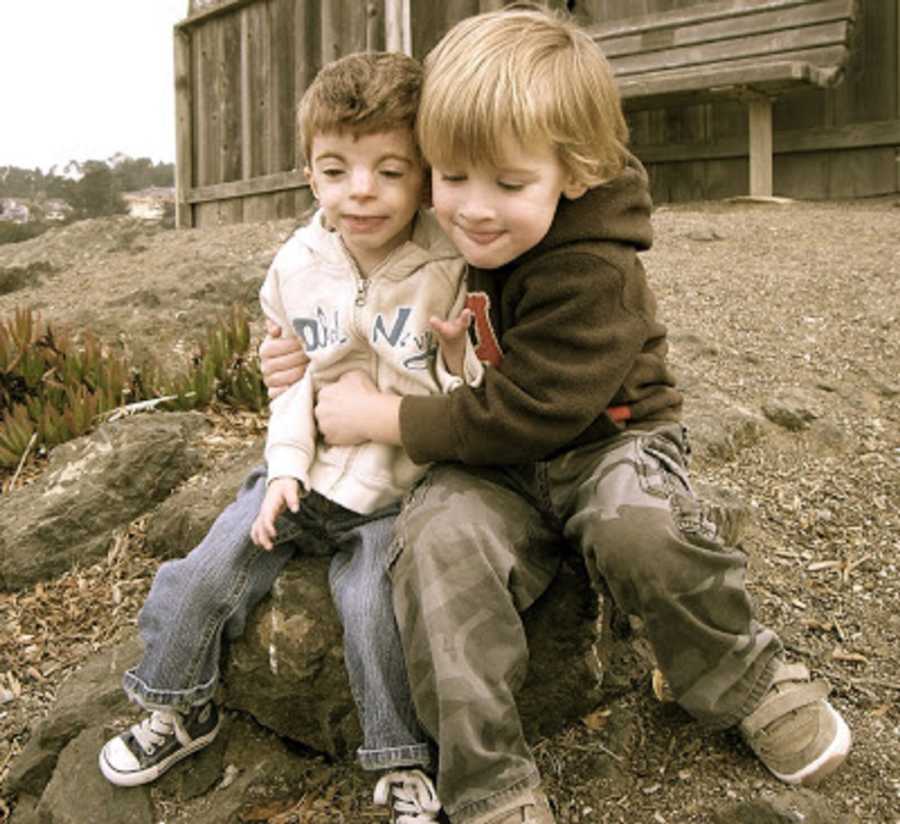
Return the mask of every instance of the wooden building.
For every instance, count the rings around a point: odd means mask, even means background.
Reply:
[[[504,5],[499,0],[190,0],[189,15],[175,27],[178,225],[185,227],[294,216],[303,213],[312,203],[297,150],[294,123],[295,103],[322,64],[339,56],[364,49],[402,49],[422,58],[452,24],[464,17]],[[831,89],[812,89],[780,97],[774,105],[774,194],[811,199],[881,195],[900,191],[900,0],[860,0],[851,56],[842,83]],[[725,101],[631,113],[632,148],[650,170],[655,202],[722,198],[746,193],[748,170],[747,109],[742,103]],[[710,0],[557,0],[587,25],[699,5]]]

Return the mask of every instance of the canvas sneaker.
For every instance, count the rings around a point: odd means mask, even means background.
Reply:
[[[809,671],[801,664],[782,664],[778,666],[771,686],[756,709],[738,725],[743,737],[770,772],[785,783],[809,785],[815,784],[838,768],[848,755],[852,736],[844,719],[825,699],[830,690],[825,681],[810,682]]]
[[[183,714],[173,711],[154,711],[142,721],[107,742],[99,754],[99,766],[105,778],[115,785],[129,787],[152,782],[180,760],[210,744],[217,735],[220,725],[219,710],[211,700]]]
[[[433,782],[422,770],[401,770],[384,774],[376,784],[373,799],[375,804],[381,806],[390,806],[392,815],[391,820],[395,824],[426,824],[426,822],[437,822],[441,807]]]

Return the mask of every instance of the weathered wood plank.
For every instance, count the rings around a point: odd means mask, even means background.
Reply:
[[[361,0],[338,0],[343,7],[341,12],[340,53],[342,55],[364,51],[366,46],[366,18],[364,14],[364,7]]]
[[[774,10],[784,10],[803,5],[817,5],[816,0],[719,0],[719,2],[703,2],[685,6],[680,6],[670,11],[663,10],[658,2],[653,2],[653,8],[640,15],[630,13],[613,22],[597,24],[589,29],[593,36],[602,40],[631,35],[636,31],[650,32],[659,29],[669,29],[675,27],[737,17],[743,15],[751,15]],[[847,8],[847,16],[852,15],[855,10],[855,0],[843,0]]]
[[[657,49],[610,59],[610,63],[617,78],[625,78],[653,72],[680,71],[688,68],[737,63],[743,60],[782,62],[786,59],[801,59],[813,65],[831,65],[831,46],[845,48],[849,31],[845,23],[837,22],[760,34],[738,39],[695,44],[679,48]],[[803,56],[786,58],[782,55],[796,53]]]
[[[207,27],[194,31],[192,41],[193,73],[196,129],[194,153],[195,173],[198,185],[206,185],[218,182],[216,174],[218,166],[217,125],[217,113],[215,107],[215,61],[212,51],[214,47],[211,29]]]
[[[409,0],[385,0],[384,6],[385,38],[386,50],[412,55],[412,40],[410,7]]]
[[[242,11],[239,18],[240,42],[240,122],[241,144],[241,177],[246,180],[253,177],[252,161],[255,138],[253,127],[253,113],[251,71],[251,47],[249,15],[246,11]]]
[[[320,27],[319,14],[320,4],[315,0],[295,0],[293,49],[294,53],[294,100],[292,104],[292,116],[295,146],[295,167],[303,167],[305,160],[302,155],[302,148],[297,140],[296,110],[300,99],[313,80],[320,64],[321,46],[319,34]]]
[[[252,176],[266,175],[272,171],[269,154],[271,147],[270,132],[271,82],[271,25],[268,12],[268,5],[271,0],[247,8],[243,13],[247,15],[249,37],[250,95],[251,110],[250,125],[253,135],[250,167]]]
[[[294,51],[292,37],[294,23],[293,18],[293,0],[272,0],[269,6],[269,34],[271,39],[270,62],[270,101],[268,130],[269,146],[268,154],[269,164],[268,171],[272,173],[295,168],[293,125],[292,113],[294,96]]]
[[[245,222],[276,220],[276,210],[271,195],[259,195],[247,197],[243,199],[243,217]]]
[[[896,157],[895,148],[886,148],[875,151],[852,150],[831,155],[828,182],[828,196],[833,198],[838,191],[841,197],[859,197],[890,193],[895,191]]]
[[[900,145],[900,119],[872,123],[850,124],[829,129],[815,130],[802,129],[784,132],[775,131],[773,135],[773,153],[777,156],[781,154],[795,154],[895,146]],[[704,159],[718,159],[747,157],[749,149],[749,141],[746,134],[739,137],[719,139],[707,144],[698,143],[646,145],[633,145],[633,149],[644,163],[683,162]]]
[[[216,68],[221,78],[221,85],[219,102],[221,128],[220,159],[221,181],[239,180],[242,172],[241,161],[241,60],[240,56],[241,42],[240,21],[238,16],[224,17],[219,22],[221,64]]]
[[[694,45],[704,45],[722,41],[732,42],[735,48],[742,49],[747,38],[754,35],[769,35],[788,29],[801,29],[817,24],[849,21],[847,0],[830,0],[824,3],[797,5],[786,9],[766,10],[762,13],[737,16],[681,25],[676,28],[661,29],[656,26],[651,30],[611,38],[597,37],[605,55],[611,59],[645,52],[656,44],[658,48],[679,48]]]
[[[301,170],[293,170],[253,178],[245,180],[196,187],[188,192],[186,199],[190,203],[199,203],[231,198],[270,193],[289,189],[308,188],[308,180]]]
[[[266,0],[224,0],[219,5],[202,9],[192,14],[188,17],[176,24],[176,28],[183,30],[187,30],[195,28],[213,18],[237,12],[245,7]]]
[[[187,199],[189,191],[193,186],[193,165],[192,148],[194,140],[191,70],[191,36],[187,32],[176,30],[173,38],[174,55],[175,112],[176,130],[175,152],[176,164],[176,228],[190,228],[194,225],[193,210]]]
[[[687,101],[713,97],[727,94],[738,95],[745,89],[777,95],[804,84],[828,86],[835,81],[835,76],[827,70],[798,61],[772,63],[753,65],[752,61],[738,61],[738,65],[724,65],[685,70],[681,72],[663,72],[619,80],[619,87],[626,109],[655,108],[666,104],[666,98],[675,99],[679,94]]]
[[[342,56],[340,40],[342,9],[342,3],[332,0],[321,5],[320,31],[321,49],[321,66]]]

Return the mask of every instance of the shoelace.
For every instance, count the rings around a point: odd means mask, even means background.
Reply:
[[[393,797],[393,808],[396,814],[395,824],[424,824],[437,821],[437,815],[442,808],[433,785],[429,778],[422,771],[414,770],[388,773],[379,780],[374,791],[374,801],[376,805],[387,806],[389,795]]]
[[[175,717],[172,713],[161,711],[154,711],[139,724],[132,726],[131,732],[141,748],[147,755],[151,755],[155,748],[163,744],[167,738],[173,734],[175,725]]]

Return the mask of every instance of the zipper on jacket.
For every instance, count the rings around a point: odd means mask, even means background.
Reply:
[[[369,279],[361,276],[357,271],[357,281],[355,305],[359,307],[365,306],[369,285]]]

